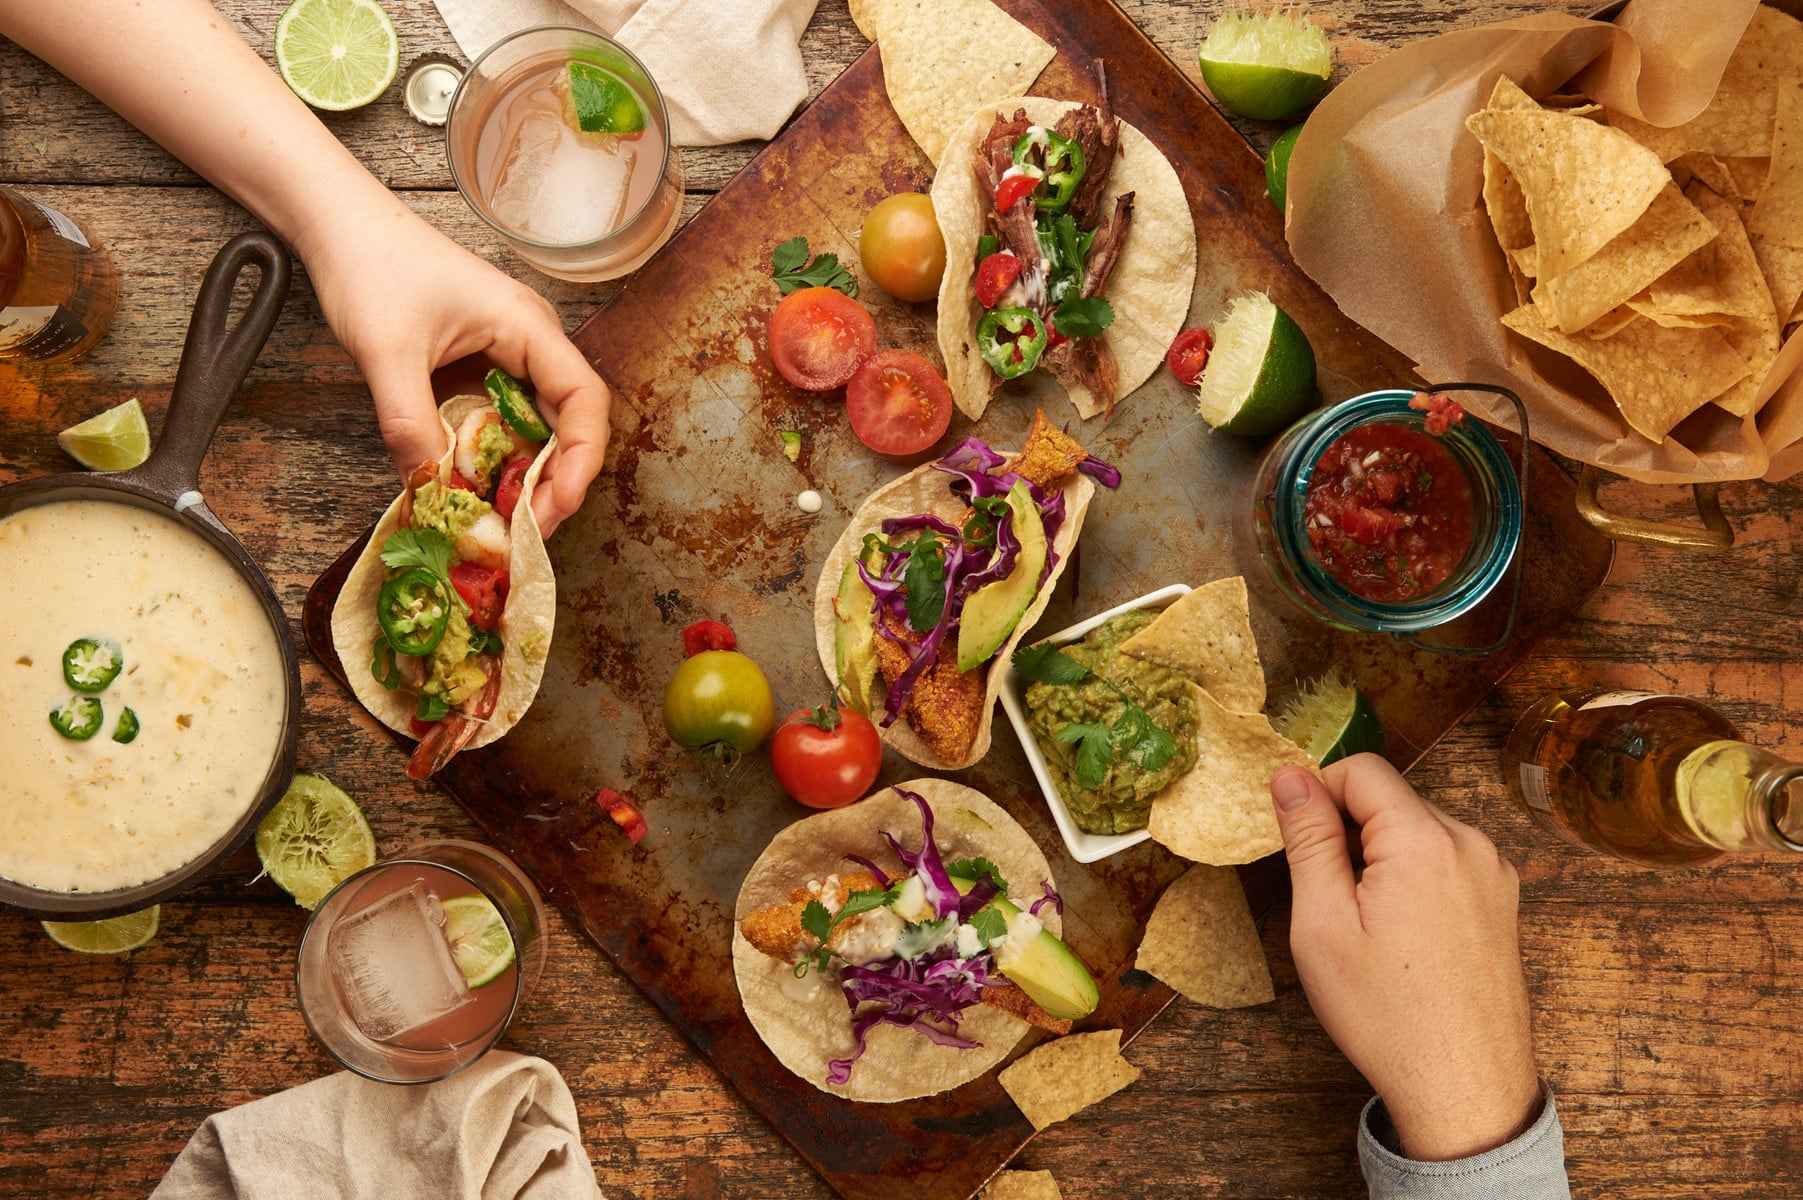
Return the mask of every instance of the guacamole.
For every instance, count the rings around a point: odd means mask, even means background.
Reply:
[[[422,484],[415,490],[411,526],[415,529],[432,529],[453,540],[468,529],[480,518],[490,512],[492,506],[474,493],[458,488],[452,488],[434,480]]]
[[[471,654],[472,631],[467,618],[458,607],[452,606],[445,635],[430,655],[427,680],[419,688],[423,694],[437,696],[453,709],[459,706],[486,683],[487,676]]]
[[[1120,644],[1152,623],[1158,612],[1135,610],[1112,617],[1079,642],[1060,647],[1064,654],[1088,667],[1092,674],[1077,685],[1031,683],[1026,691],[1027,720],[1050,773],[1078,826],[1089,833],[1115,834],[1144,828],[1154,796],[1194,765],[1197,711],[1183,674],[1119,653]],[[1148,770],[1118,755],[1110,765],[1102,786],[1094,791],[1082,786],[1076,778],[1077,745],[1056,740],[1056,733],[1068,725],[1097,724],[1112,727],[1127,707],[1115,687],[1128,694],[1177,744],[1177,751],[1159,770]]]

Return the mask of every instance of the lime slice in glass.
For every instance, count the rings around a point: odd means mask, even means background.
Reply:
[[[149,943],[157,934],[160,923],[160,906],[153,907],[116,917],[84,922],[41,921],[42,928],[58,944],[69,950],[94,954],[111,954],[132,951]]]
[[[1215,344],[1198,385],[1199,412],[1210,425],[1229,433],[1256,436],[1279,431],[1318,403],[1314,353],[1300,327],[1263,293],[1248,293],[1235,298],[1215,331]]]
[[[1199,65],[1204,80],[1217,101],[1237,115],[1262,120],[1277,120],[1291,115],[1315,101],[1326,89],[1332,68],[1332,49],[1322,29],[1304,18],[1282,11],[1254,14],[1229,12],[1220,17],[1199,49]]]
[[[1718,740],[1707,743],[1690,752],[1677,766],[1673,786],[1681,811],[1691,826],[1713,844],[1726,848],[1746,848],[1751,844],[1747,828],[1747,800],[1754,771],[1746,746],[1733,740]]]
[[[1279,136],[1267,154],[1264,164],[1268,195],[1282,215],[1286,212],[1287,181],[1287,171],[1292,151],[1303,127],[1299,124]]]
[[[1282,734],[1306,750],[1323,766],[1344,757],[1359,753],[1384,753],[1385,740],[1381,724],[1368,697],[1334,674],[1330,674],[1303,686],[1274,722],[1274,727]]]
[[[645,110],[630,86],[616,74],[593,63],[573,60],[568,65],[565,81],[566,89],[565,119],[572,127],[583,133],[630,134],[644,130],[646,123]]]
[[[302,100],[318,110],[339,111],[359,108],[377,99],[394,79],[398,65],[398,41],[393,24],[377,0],[294,0],[282,15],[276,28],[274,53],[281,77]]]
[[[332,888],[356,872],[376,862],[376,842],[361,809],[347,793],[318,774],[297,773],[284,796],[259,823],[254,842],[265,873],[293,897],[298,905],[311,911]]]
[[[488,898],[479,893],[443,899],[442,908],[446,919],[445,934],[450,943],[455,961],[467,984],[472,988],[480,987],[498,978],[515,959],[515,949],[511,935],[499,912]]]
[[[150,436],[144,412],[138,399],[134,397],[65,430],[58,434],[59,446],[86,469],[101,471],[122,471],[138,466],[148,458],[151,448]]]

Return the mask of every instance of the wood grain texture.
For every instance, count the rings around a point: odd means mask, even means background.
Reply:
[[[1736,483],[1721,490],[1738,545],[1715,559],[1624,546],[1609,584],[1425,759],[1412,776],[1427,796],[1491,834],[1523,873],[1522,933],[1541,1066],[1560,1091],[1575,1195],[1584,1197],[1793,1197],[1803,1149],[1803,1073],[1796,1065],[1803,966],[1789,950],[1803,934],[1803,872],[1769,857],[1665,875],[1570,851],[1516,810],[1499,781],[1497,750],[1513,716],[1545,689],[1623,685],[1682,692],[1714,702],[1759,743],[1803,754],[1787,712],[1801,696],[1803,486]],[[159,940],[123,960],[78,958],[53,946],[31,922],[0,919],[0,1192],[10,1197],[143,1197],[207,1113],[303,1082],[330,1069],[294,1010],[291,965],[304,916],[241,855],[211,884],[166,908]],[[1273,1005],[1225,1014],[1177,1003],[1126,1051],[1144,1073],[1133,1087],[1035,1138],[1015,1165],[1053,1170],[1066,1196],[1342,1197],[1361,1193],[1351,1129],[1366,1088],[1315,1023],[1287,954],[1287,913],[1275,912],[1263,930],[1279,997]],[[126,298],[116,328],[86,361],[50,371],[0,366],[0,483],[69,468],[53,441],[56,430],[133,394],[160,420],[200,272],[220,244],[252,220],[64,79],[0,43],[0,177],[90,220],[120,259]],[[557,1062],[572,1086],[602,1187],[611,1198],[828,1197],[824,1186],[601,955],[554,917],[552,965],[506,1043]],[[358,373],[325,326],[302,273],[277,332],[223,425],[201,476],[210,503],[266,566],[292,618],[311,580],[390,498],[394,483]],[[400,758],[338,685],[306,658],[301,765],[335,778],[363,801],[381,846],[479,831],[441,791],[403,779]],[[353,150],[450,235],[552,297],[573,329],[608,290],[555,283],[520,266],[450,190],[437,137],[409,123],[391,95],[362,113],[328,119]],[[1417,37],[1525,12],[1584,10],[1586,3],[1343,0],[1330,15],[1343,71]],[[1123,7],[1193,80],[1195,47],[1220,4],[1124,0]],[[841,0],[824,0],[803,41],[815,93],[864,48]],[[453,48],[429,0],[388,0],[406,57]],[[684,154],[693,210],[756,151],[740,146]],[[280,0],[219,0],[223,11],[266,57]],[[1607,500],[1651,516],[1682,517],[1681,493],[1621,485]],[[1240,126],[1260,146],[1278,127]]]

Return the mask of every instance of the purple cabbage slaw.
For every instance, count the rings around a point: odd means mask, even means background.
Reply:
[[[884,535],[930,532],[938,536],[933,544],[943,557],[945,594],[939,620],[917,645],[891,632],[886,618],[893,618],[909,629],[904,574],[911,552],[900,546],[874,575],[859,557],[858,574],[872,591],[876,633],[900,645],[910,656],[909,666],[887,687],[881,726],[888,727],[899,717],[920,675],[936,660],[941,646],[958,629],[965,600],[982,587],[1011,575],[1021,550],[1010,508],[995,516],[993,547],[971,547],[964,542],[960,528],[932,513],[885,520],[880,528]],[[1048,551],[1039,583],[1049,577],[1060,557],[1052,545],[1067,516],[1064,489],[1047,490],[1011,471],[1002,471],[1008,459],[979,439],[972,436],[931,466],[951,476],[949,490],[973,504],[979,499],[1006,498],[1016,481],[1025,482],[1040,513]],[[1092,455],[1076,468],[1111,488],[1120,486],[1120,471]]]

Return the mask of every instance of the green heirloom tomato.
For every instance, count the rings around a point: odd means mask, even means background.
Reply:
[[[707,650],[683,660],[667,686],[663,701],[663,716],[667,733],[679,745],[700,750],[704,764],[730,770],[742,755],[758,748],[774,727],[774,701],[765,675],[751,659],[736,650]]]

